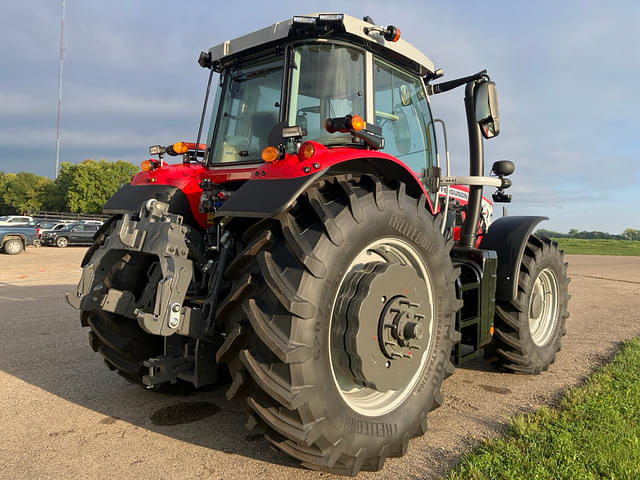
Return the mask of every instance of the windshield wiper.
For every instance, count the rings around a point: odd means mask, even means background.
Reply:
[[[234,81],[240,82],[255,78],[257,77],[264,76],[275,71],[282,70],[283,66],[276,66],[278,67],[273,67],[256,70],[249,72],[239,74],[231,78]]]

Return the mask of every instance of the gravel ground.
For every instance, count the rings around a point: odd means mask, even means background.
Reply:
[[[0,255],[0,479],[35,478],[65,479],[72,478],[165,479],[180,478],[243,479],[249,477],[287,479],[334,477],[302,469],[282,454],[272,450],[261,437],[245,430],[242,405],[225,400],[224,387],[186,397],[155,394],[129,384],[109,371],[87,344],[87,331],[79,326],[78,314],[65,303],[64,292],[73,289],[80,275],[79,263],[86,248],[57,249],[42,247],[17,256]],[[406,457],[388,460],[382,472],[361,474],[358,478],[437,478],[455,464],[460,455],[474,447],[483,438],[494,437],[503,431],[507,417],[555,402],[569,386],[576,385],[617,350],[620,341],[640,334],[640,257],[568,256],[572,281],[568,332],[555,364],[546,373],[536,376],[502,374],[481,359],[459,370],[443,384],[444,406],[428,415],[429,431],[425,436],[412,440]]]

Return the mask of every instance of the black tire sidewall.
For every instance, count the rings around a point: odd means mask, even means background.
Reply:
[[[563,260],[557,249],[549,248],[542,248],[533,258],[533,269],[527,277],[525,290],[520,293],[520,301],[525,310],[521,313],[521,321],[520,338],[524,345],[525,355],[530,359],[535,371],[541,371],[554,361],[556,353],[559,349],[563,332],[564,312],[566,312],[568,300],[568,289]],[[529,314],[531,293],[539,274],[546,269],[552,270],[557,283],[557,308],[555,324],[548,341],[543,345],[536,344],[533,340],[529,325]]]

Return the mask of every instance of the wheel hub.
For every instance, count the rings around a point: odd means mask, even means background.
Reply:
[[[346,325],[344,341],[349,361],[349,368],[355,379],[363,385],[378,391],[398,390],[407,384],[421,365],[421,360],[429,343],[430,313],[427,286],[411,266],[398,263],[372,262],[347,277],[338,300],[336,314],[341,323]]]
[[[530,314],[531,318],[539,318],[542,312],[544,304],[543,297],[537,291],[532,294]]]
[[[539,346],[544,346],[551,340],[558,321],[558,285],[555,275],[551,269],[546,268],[539,273],[534,282],[532,290],[529,299],[529,329],[533,342]]]

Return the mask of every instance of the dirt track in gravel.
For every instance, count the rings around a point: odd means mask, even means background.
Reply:
[[[31,478],[167,478],[330,478],[334,476],[301,469],[283,454],[272,451],[261,437],[245,430],[242,405],[226,401],[223,386],[210,392],[181,397],[154,394],[129,384],[108,371],[97,355],[88,348],[86,330],[79,327],[78,315],[64,302],[63,293],[74,288],[80,274],[79,263],[85,248],[42,248],[12,257],[0,254],[0,479]],[[438,478],[481,439],[500,434],[509,416],[556,402],[566,388],[578,383],[617,350],[620,341],[640,335],[640,257],[569,256],[572,296],[566,336],[555,364],[545,374],[534,376],[500,374],[481,359],[459,370],[443,384],[444,406],[428,415],[429,433],[411,441],[407,457],[388,460],[382,472],[361,474],[358,478]]]

